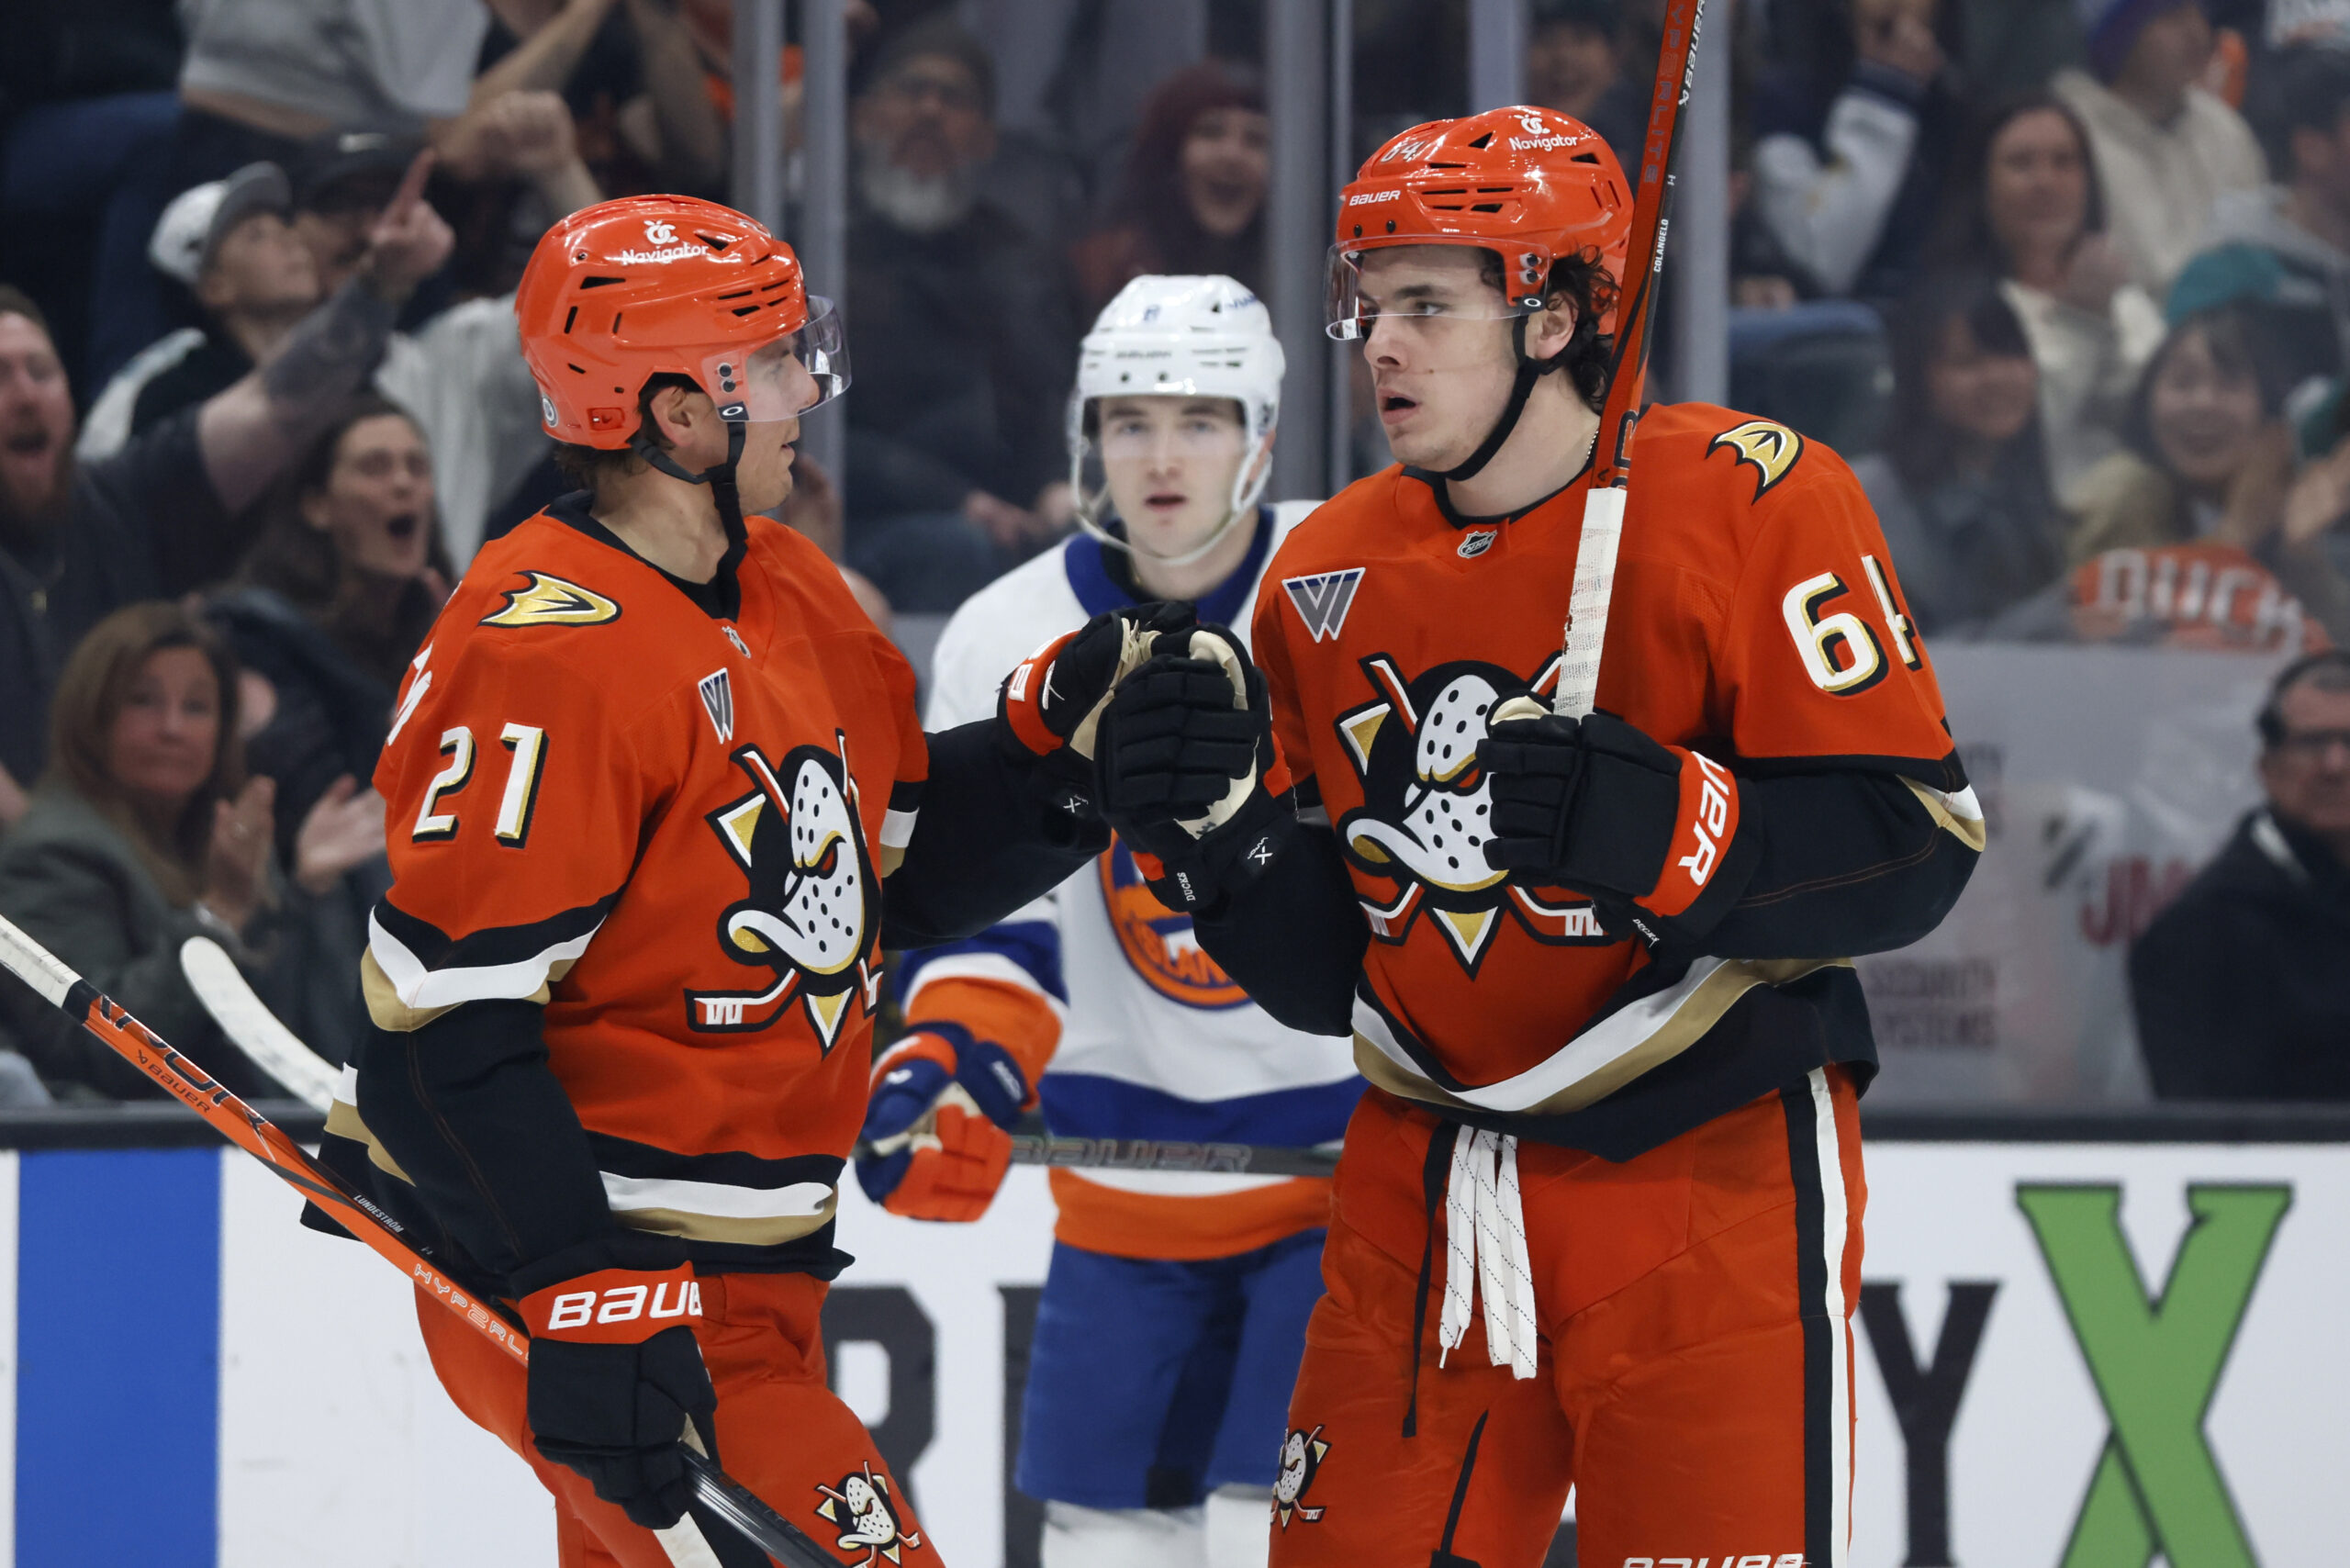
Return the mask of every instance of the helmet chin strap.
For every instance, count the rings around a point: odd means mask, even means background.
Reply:
[[[641,428],[629,443],[650,466],[667,476],[694,487],[709,484],[731,552],[745,543],[746,529],[740,506],[736,470],[746,443],[747,423],[740,420],[728,420],[728,453],[724,461],[699,473],[684,468],[653,441],[647,431]]]
[[[1179,554],[1164,555],[1140,547],[1129,539],[1111,531],[1081,511],[1078,519],[1083,530],[1104,545],[1123,551],[1135,559],[1150,561],[1155,566],[1180,567],[1193,564],[1211,554],[1242,518],[1254,517],[1255,506],[1229,508],[1223,520],[1200,544]]]
[[[1482,471],[1498,453],[1515,429],[1539,377],[1563,366],[1564,351],[1540,362],[1530,357],[1526,351],[1526,326],[1528,317],[1519,316],[1514,331],[1513,346],[1516,365],[1511,395],[1501,415],[1478,448],[1463,462],[1448,470],[1438,471],[1438,476],[1448,481],[1467,480]]]
[[[1142,548],[1128,538],[1109,531],[1092,514],[1094,508],[1080,503],[1075,515],[1082,530],[1104,544],[1124,551],[1131,557],[1170,568],[1193,565],[1212,553],[1239,521],[1255,518],[1258,499],[1264,487],[1264,472],[1269,466],[1270,442],[1261,437],[1256,450],[1235,481],[1235,495],[1221,521],[1198,545],[1178,554],[1165,555]],[[1107,498],[1105,490],[1096,502]]]

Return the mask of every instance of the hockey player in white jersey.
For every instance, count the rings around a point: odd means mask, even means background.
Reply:
[[[1306,1319],[1322,1289],[1317,1263],[1330,1201],[1327,1180],[1052,1170],[1057,1240],[1037,1316],[1014,1484],[1046,1504],[1044,1567],[1236,1568],[1267,1562],[1270,1502]],[[1305,1146],[1339,1138],[1361,1088],[1346,1040],[1287,1030],[1248,1001],[1196,944],[1190,921],[1155,900],[1124,845],[1116,845],[1052,894],[969,943],[923,951],[901,978],[910,1034],[878,1063],[865,1139],[890,1154],[859,1160],[862,1185],[890,1211],[935,1220],[979,1218],[1008,1170],[1011,1125],[1034,1103],[1057,1135]],[[993,713],[1003,670],[1098,615],[1152,599],[1192,601],[1201,622],[1246,629],[1273,547],[1315,503],[1263,504],[1284,363],[1264,306],[1224,276],[1143,276],[1125,286],[1085,338],[1069,417],[1072,475],[1085,532],[995,582],[961,606],[938,641],[928,722],[934,727]]]

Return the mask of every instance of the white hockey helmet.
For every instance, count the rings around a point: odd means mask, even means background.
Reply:
[[[1093,401],[1115,395],[1227,398],[1240,405],[1245,453],[1236,476],[1226,514],[1203,543],[1165,564],[1184,565],[1204,556],[1237,521],[1252,512],[1267,483],[1285,360],[1264,304],[1242,284],[1225,275],[1143,275],[1129,281],[1101,314],[1081,344],[1079,367],[1067,414],[1071,483],[1079,522],[1098,540],[1131,553],[1134,546],[1102,526],[1108,487],[1087,470],[1094,456]]]

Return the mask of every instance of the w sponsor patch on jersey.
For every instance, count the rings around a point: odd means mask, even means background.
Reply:
[[[1360,566],[1326,573],[1284,579],[1282,585],[1315,642],[1337,639],[1365,573]]]
[[[734,706],[731,683],[727,670],[723,667],[701,678],[697,689],[722,745],[732,741],[734,728]]]

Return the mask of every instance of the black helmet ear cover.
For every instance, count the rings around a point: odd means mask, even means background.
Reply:
[[[1441,471],[1438,476],[1449,481],[1465,480],[1481,472],[1504,445],[1518,421],[1534,387],[1540,376],[1564,368],[1568,351],[1565,347],[1546,360],[1535,360],[1527,353],[1526,341],[1528,316],[1516,317],[1511,342],[1516,366],[1510,398],[1483,442],[1468,458],[1449,470]]]

